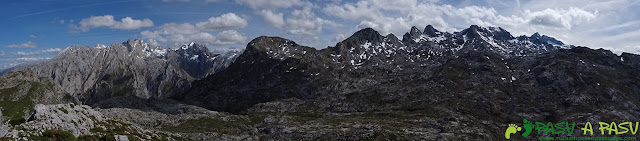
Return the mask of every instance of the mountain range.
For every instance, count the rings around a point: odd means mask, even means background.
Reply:
[[[205,46],[192,43],[173,49],[152,48],[141,40],[133,40],[108,46],[84,47],[69,47],[54,58],[44,62],[17,67],[0,77],[5,82],[0,87],[0,103],[27,103],[21,106],[2,105],[4,116],[12,120],[28,117],[33,110],[28,108],[40,103],[49,104],[71,102],[105,108],[145,109],[140,112],[157,111],[167,115],[183,114],[192,115],[182,105],[193,105],[209,110],[229,113],[206,118],[205,123],[219,123],[219,118],[227,122],[201,128],[219,138],[231,136],[275,140],[289,139],[293,140],[380,139],[435,140],[503,140],[507,123],[521,123],[523,118],[535,121],[557,122],[566,121],[631,121],[640,115],[640,85],[640,55],[625,53],[617,55],[607,50],[568,45],[552,37],[536,33],[530,36],[513,36],[501,27],[482,27],[474,25],[459,32],[441,32],[429,25],[422,31],[414,26],[400,39],[393,34],[383,35],[370,28],[361,29],[348,38],[331,47],[320,49],[305,46],[284,38],[263,36],[253,39],[241,53],[212,54]],[[177,125],[156,126],[130,116],[125,119],[150,130],[184,133]],[[198,128],[202,119],[188,119],[180,125],[189,125]],[[231,134],[221,130],[238,131]]]

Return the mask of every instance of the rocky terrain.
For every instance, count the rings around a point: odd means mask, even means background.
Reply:
[[[182,138],[178,137],[151,131],[144,129],[132,124],[128,121],[103,115],[102,112],[97,111],[86,105],[76,105],[72,104],[67,104],[45,105],[39,104],[35,106],[35,110],[27,122],[6,128],[8,132],[0,135],[6,139],[35,140],[61,140],[60,137],[68,133],[68,139],[75,139],[76,137],[80,140],[112,140],[119,136],[125,136],[119,138],[126,138],[130,140],[181,140]]]
[[[20,138],[46,138],[45,128],[65,130],[75,137],[92,138],[115,138],[116,134],[130,139],[153,140],[163,139],[172,140],[503,140],[505,130],[510,123],[521,123],[524,118],[534,121],[563,122],[635,121],[640,114],[640,63],[640,55],[625,53],[618,55],[606,50],[567,45],[551,37],[537,33],[530,36],[514,36],[500,27],[482,27],[473,25],[459,32],[441,32],[431,26],[424,27],[424,31],[414,27],[400,39],[392,34],[382,35],[370,28],[362,29],[335,46],[322,49],[304,46],[284,38],[263,36],[253,39],[240,55],[217,55],[196,44],[188,44],[176,49],[151,49],[140,40],[92,48],[82,47],[69,48],[52,60],[42,64],[6,73],[0,79],[11,83],[0,84],[0,103],[26,103],[17,110],[7,105],[0,106],[7,123],[0,126],[7,128],[5,137]],[[532,134],[529,138],[513,137],[517,140],[536,139],[540,136],[572,136],[564,133],[556,135],[544,135]],[[69,104],[51,105],[63,102],[83,103],[91,106]]]
[[[637,62],[631,61],[639,55],[627,54],[617,55],[607,50],[566,45],[550,37],[538,34],[515,37],[501,28],[472,26],[460,32],[452,33],[440,32],[427,25],[424,33],[415,27],[400,40],[392,34],[384,36],[369,28],[361,30],[335,46],[320,50],[297,44],[293,41],[277,37],[259,37],[250,42],[242,55],[225,70],[195,82],[193,88],[183,95],[177,95],[171,98],[210,109],[246,115],[263,120],[257,126],[263,138],[278,139],[367,139],[389,138],[413,140],[498,140],[503,138],[508,123],[521,123],[523,118],[535,121],[555,122],[568,121],[586,122],[611,121],[631,121],[640,115],[639,105],[640,91]]]

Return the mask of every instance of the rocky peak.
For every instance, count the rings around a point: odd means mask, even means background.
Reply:
[[[489,38],[493,39],[506,41],[507,40],[514,39],[514,37],[507,31],[499,27],[489,27],[487,28],[481,27],[477,25],[472,25],[467,29],[463,30],[460,34],[465,35],[470,39],[479,38]]]
[[[392,33],[388,34],[388,35],[384,37],[385,41],[389,42],[390,43],[401,43],[400,40],[393,34]]]
[[[542,36],[537,32],[536,32],[530,36],[532,37],[530,38],[538,39]]]
[[[431,25],[427,25],[424,30],[424,34],[428,35],[430,37],[435,37],[440,35],[441,33],[441,32],[437,30]]]
[[[413,26],[412,26],[410,31],[409,34],[413,36],[418,36],[422,34],[422,33],[417,27]]]
[[[552,37],[546,36],[548,35],[542,35],[544,36],[540,37],[541,42],[547,43],[553,45],[564,45],[564,43]]]
[[[283,60],[291,57],[295,58],[299,58],[306,54],[307,52],[311,51],[315,51],[315,49],[308,47],[304,47],[300,45],[293,41],[279,37],[259,36],[261,37],[256,38],[249,42],[246,48],[244,53],[241,55],[250,55],[244,57],[254,57],[257,55],[267,54],[269,58]]]
[[[183,44],[180,48],[175,49],[178,50],[187,50],[194,47],[198,47],[198,44],[194,43],[195,42],[191,42],[187,44]]]
[[[131,40],[130,39],[125,42],[122,43],[122,45],[126,47],[129,52],[137,51],[141,51],[148,50],[148,44],[144,43],[144,41],[139,39]]]
[[[459,31],[459,36],[465,36],[470,39],[473,39],[477,37],[481,36],[479,32],[479,30],[481,30],[479,26],[475,25],[471,25],[470,27],[466,29],[461,31],[460,33]]]
[[[266,52],[270,50],[275,50],[279,49],[283,45],[296,45],[296,43],[287,39],[286,39],[279,37],[260,36],[256,38],[249,42],[246,48],[246,50],[256,50],[262,52]]]
[[[487,28],[490,34],[494,39],[503,40],[507,40],[514,39],[514,37],[507,31],[500,27],[489,27]]]
[[[553,46],[561,46],[565,45],[564,43],[552,37],[546,35],[542,35],[537,32],[533,34],[529,37],[531,41],[532,42],[540,44],[549,44]]]
[[[403,39],[402,42],[406,44],[413,43],[417,42],[416,41],[416,39],[420,39],[422,35],[422,33],[417,27],[413,26],[412,26],[411,30],[403,35]]]
[[[197,44],[193,42],[186,44],[175,50],[178,52],[182,52],[197,53],[208,53],[210,52],[208,48],[206,46],[199,44]]]
[[[358,42],[362,43],[366,42],[377,43],[381,43],[383,40],[383,36],[378,32],[371,28],[365,28],[358,31],[344,41],[342,42]]]

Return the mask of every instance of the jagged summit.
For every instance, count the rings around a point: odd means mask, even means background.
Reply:
[[[481,27],[477,25],[472,25],[467,29],[463,30],[460,35],[465,35],[471,39],[476,38],[490,38],[500,40],[510,40],[515,38],[507,31],[500,27],[486,27],[488,28]]]
[[[409,34],[414,35],[418,35],[422,34],[422,30],[421,32],[417,27],[413,26],[412,26],[410,31]]]
[[[401,41],[395,35],[391,34],[384,36],[372,28],[365,28],[358,31],[348,38],[338,43],[334,46],[323,50],[330,52],[334,57],[338,57],[337,62],[344,61],[350,62],[353,60],[352,65],[358,64],[372,58],[377,58],[383,60],[398,61],[397,57],[407,61],[426,60],[432,56],[456,56],[457,52],[465,48],[482,51],[487,51],[495,53],[503,57],[508,58],[516,56],[526,56],[539,54],[563,48],[571,48],[564,45],[560,42],[546,35],[534,36],[535,38],[523,36],[516,38],[511,35],[507,30],[499,27],[483,27],[476,25],[472,25],[463,31],[454,33],[440,32],[432,26],[428,24],[423,32],[415,26],[411,27],[410,31],[404,34]],[[310,51],[290,40],[278,37],[272,37],[262,36],[252,40],[247,47],[247,52],[264,52],[268,54],[273,58],[283,59],[296,56],[300,57],[306,51]]]
[[[380,33],[375,30],[371,28],[365,28],[356,32],[351,36],[343,41],[344,42],[367,42],[378,43],[383,42],[383,37]]]
[[[437,30],[431,25],[427,25],[424,30],[424,34],[425,34],[431,37],[435,37],[441,35],[441,32]]]
[[[540,32],[536,32],[529,37],[534,38],[539,38],[542,36],[538,33]]]
[[[191,43],[184,44],[179,48],[176,49],[181,49],[185,50],[195,46],[197,44],[193,42],[189,42]]]
[[[552,37],[546,35],[542,35],[542,36],[537,32],[531,36],[532,39],[537,40],[541,43],[545,43],[556,46],[560,46],[565,45],[564,43]]]
[[[467,48],[477,50],[484,50],[497,53],[505,57],[522,56],[533,55],[563,48],[572,48],[553,38],[545,35],[535,34],[530,37],[525,36],[513,37],[510,32],[500,27],[484,27],[476,25],[472,25],[468,28],[452,34],[447,32],[441,32],[429,25],[422,34],[416,34],[417,29],[412,28],[412,32],[407,32],[403,37],[403,44],[409,47],[418,47],[427,48],[431,54],[438,55],[445,53],[446,54],[451,54],[463,48]]]
[[[412,25],[410,32],[405,33],[403,36],[402,42],[405,44],[415,43],[417,39],[420,39],[422,34],[423,34],[417,27],[413,26]]]
[[[384,37],[387,41],[394,43],[400,43],[400,40],[392,33],[390,33],[388,34]]]

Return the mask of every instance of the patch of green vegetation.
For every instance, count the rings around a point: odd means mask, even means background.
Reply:
[[[79,136],[78,139],[78,140],[83,141],[101,141],[101,137],[97,135],[81,135],[83,136]]]
[[[97,133],[101,133],[106,132],[106,130],[102,128],[98,127],[93,127],[95,128],[90,129],[90,132]]]
[[[66,114],[70,113],[67,111],[69,110],[64,109],[66,108],[61,107],[57,109],[65,113]]]
[[[251,122],[250,120],[243,118],[232,118],[225,120],[213,118],[205,117],[201,118],[189,120],[177,126],[167,127],[163,128],[163,130],[173,132],[193,133],[210,132],[215,132],[227,134],[234,133],[239,133],[250,126]]]
[[[115,141],[115,135],[111,134],[107,135],[102,135],[104,136],[96,135],[83,135],[79,137],[78,136],[78,140],[83,141]],[[126,135],[129,140],[130,141],[141,141],[141,139],[135,136],[131,135]]]
[[[129,141],[141,141],[138,137],[131,135],[126,135]]]
[[[115,140],[114,135],[123,135],[127,136],[129,140],[134,141],[139,141],[144,136],[129,124],[118,120],[108,120],[104,122],[97,122],[98,126],[94,128],[90,129],[90,132],[96,134],[91,136],[86,136],[87,140],[92,139],[99,138],[100,141],[109,140]],[[152,139],[155,140],[157,139]]]
[[[133,90],[127,86],[125,85],[120,85],[116,84],[113,88],[112,90],[114,95],[119,96],[126,96],[132,92]]]
[[[21,98],[17,100],[13,100],[15,94],[19,92],[18,87],[18,86],[14,87],[13,87],[5,89],[0,89],[0,106],[2,109],[2,114],[12,123],[10,124],[16,125],[21,123],[25,121],[24,116],[29,113],[33,112],[33,109],[35,105],[33,101],[30,99],[32,95],[28,95]]]
[[[47,137],[39,136],[32,136],[28,137],[29,140],[38,141],[55,141],[52,139]]]
[[[45,83],[37,82],[23,81],[13,87],[8,88],[0,89],[0,108],[2,109],[2,113],[5,118],[14,125],[20,124],[25,121],[24,117],[29,114],[33,113],[34,111],[35,102],[43,98],[40,95],[50,90],[53,90],[54,85],[50,82]],[[24,70],[26,71],[12,72],[3,78],[13,78],[26,76],[30,76],[30,70]],[[29,89],[26,91],[20,89],[28,88]]]
[[[178,141],[195,141],[193,140],[188,138],[173,136],[170,137]]]
[[[22,126],[14,126],[14,128],[12,129],[19,130],[27,130]]]
[[[90,131],[98,133],[107,134],[126,135],[132,132],[136,132],[136,131],[129,128],[129,125],[131,124],[123,124],[122,122],[113,120],[109,120],[105,122],[98,122],[98,124],[103,126],[107,129],[106,130],[101,128],[94,128],[90,130]]]
[[[9,120],[9,124],[14,126],[19,125],[26,122],[27,121],[23,118],[14,118],[16,119],[11,119]]]
[[[64,141],[75,141],[76,139],[76,138],[71,132],[63,130],[57,129],[49,129],[51,130],[46,130],[42,133],[42,137],[44,137],[49,138],[46,140]]]

